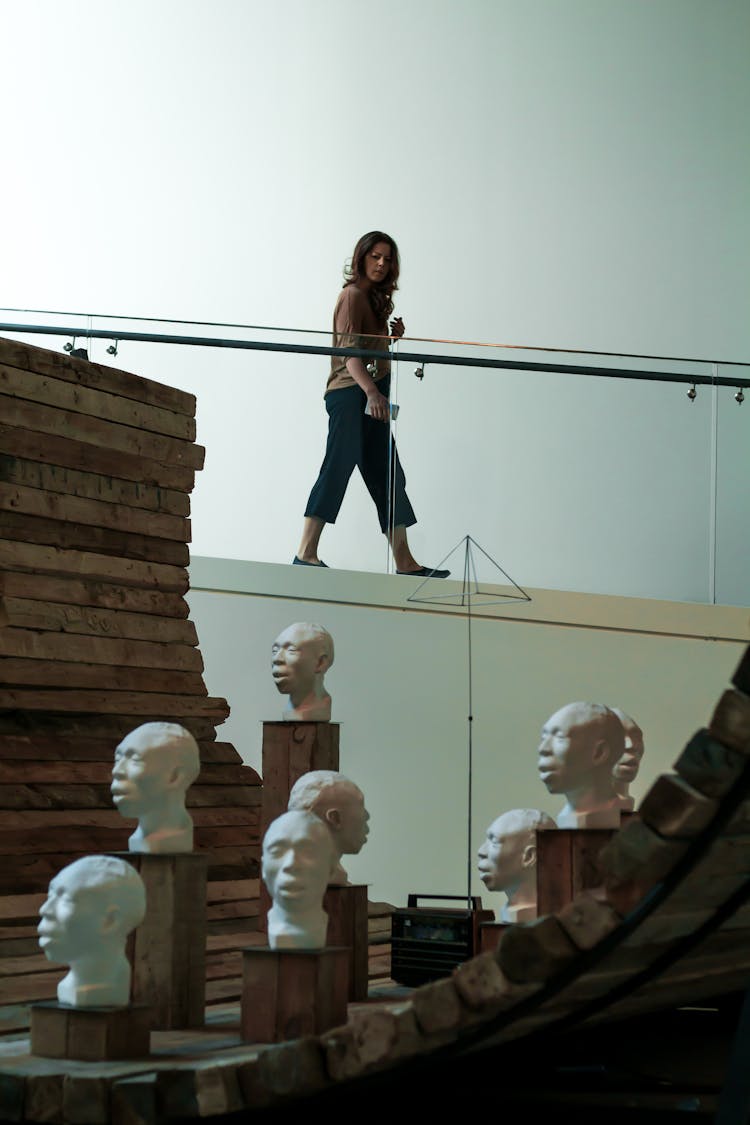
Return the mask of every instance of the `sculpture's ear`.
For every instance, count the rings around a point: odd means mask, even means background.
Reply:
[[[592,764],[599,765],[608,761],[610,754],[610,747],[608,743],[605,739],[599,739],[595,744],[592,756]]]
[[[330,666],[330,661],[328,655],[324,653],[320,653],[315,662],[315,674],[324,674]]]
[[[106,936],[111,934],[119,928],[121,917],[121,912],[119,907],[114,904],[110,904],[107,908],[103,917],[100,931],[102,936]]]
[[[325,811],[324,819],[330,828],[337,829],[341,827],[342,818],[340,810],[336,808],[330,808]]]
[[[524,847],[521,858],[521,864],[524,869],[535,866],[536,862],[536,843],[530,843]]]
[[[170,771],[166,780],[166,787],[170,789],[180,787],[183,781],[184,769],[180,764],[175,764]]]

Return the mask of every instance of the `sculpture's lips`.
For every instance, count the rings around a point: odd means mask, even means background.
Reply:
[[[277,884],[277,894],[282,897],[287,898],[291,898],[298,897],[305,893],[305,886],[295,881],[291,881],[283,883]]]
[[[48,926],[46,923],[40,923],[37,928],[37,932],[39,936],[39,944],[43,946],[48,944],[53,941],[59,936],[59,932],[56,928]]]

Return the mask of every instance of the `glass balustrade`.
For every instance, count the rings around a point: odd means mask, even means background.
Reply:
[[[477,545],[481,581],[499,581],[485,556],[519,586],[704,603],[747,604],[750,549],[750,404],[741,401],[750,391],[750,365],[699,358],[664,358],[405,337],[382,345],[391,349],[391,399],[400,409],[390,428],[406,474],[406,487],[418,521],[407,533],[415,559],[428,567],[445,563],[461,581],[467,536]],[[332,345],[329,331],[3,309],[0,334],[57,351],[85,349],[89,359],[190,391],[197,399],[197,440],[207,451],[192,497],[192,554],[198,556],[290,564],[298,548],[306,502],[324,455],[327,427],[324,393]],[[325,527],[319,552],[330,568],[385,573],[395,569],[371,499],[355,469],[336,523]]]

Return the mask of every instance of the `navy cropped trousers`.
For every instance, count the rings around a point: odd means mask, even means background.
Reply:
[[[326,409],[329,416],[329,427],[325,454],[318,478],[310,494],[304,515],[335,524],[353,469],[357,467],[376,506],[381,529],[385,533],[389,526],[411,526],[417,521],[405,490],[405,477],[394,444],[389,443],[389,425],[373,419],[364,413],[367,399],[363,390],[356,385],[327,392],[325,399]],[[388,398],[389,376],[377,382],[378,389]],[[393,501],[393,512],[389,520],[388,502],[389,482]],[[391,461],[391,475],[389,479],[389,445]]]

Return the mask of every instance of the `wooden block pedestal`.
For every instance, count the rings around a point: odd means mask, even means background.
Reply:
[[[368,912],[367,885],[331,885],[327,888],[323,901],[323,907],[328,914],[327,942],[328,946],[346,946],[350,949],[349,980],[349,1000],[356,1002],[367,1000],[369,985]]]
[[[289,795],[294,784],[304,773],[322,769],[339,771],[339,724],[330,722],[267,722],[263,723],[262,750],[263,803],[262,808],[261,838],[270,822],[287,810]]]
[[[31,1054],[43,1057],[84,1061],[109,1061],[149,1057],[152,1012],[148,1006],[81,1008],[49,1002],[31,1005]]]
[[[323,769],[339,772],[339,724],[330,722],[263,721],[262,742],[262,776],[263,780],[260,835],[261,842],[270,823],[287,810],[289,795],[294,784],[304,773]],[[267,931],[267,914],[272,902],[262,879],[260,880],[258,930],[263,933]]]
[[[489,952],[493,952],[497,949],[502,933],[509,927],[510,923],[489,922],[480,924],[479,929],[478,953]]]
[[[207,856],[201,853],[156,854],[123,852],[115,854],[130,862],[139,872],[146,886],[147,908],[144,920],[129,936],[126,951],[132,967],[131,1004],[149,1004],[153,1012],[153,1028],[159,1030],[203,1027],[205,1015],[206,890]]]
[[[244,1042],[259,1043],[279,1042],[322,1033],[332,1027],[345,1023],[347,1018],[348,976],[350,950],[345,947],[327,947],[318,950],[278,949],[256,947],[243,950],[243,982],[241,1002],[241,1036]]]
[[[569,903],[581,891],[601,884],[601,876],[597,862],[599,853],[603,847],[619,829],[560,828],[536,832],[537,912],[539,917],[557,912]]]

